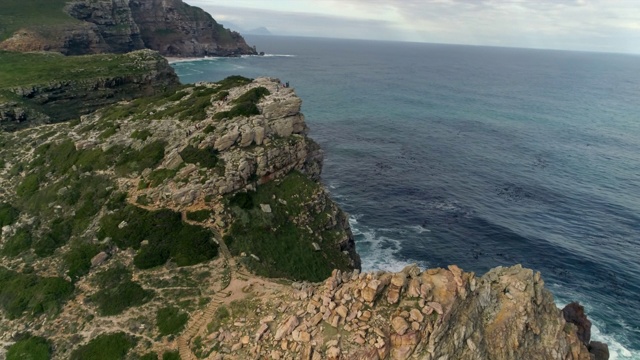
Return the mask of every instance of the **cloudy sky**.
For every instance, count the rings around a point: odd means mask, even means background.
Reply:
[[[189,4],[201,7],[213,15],[216,20],[233,28],[250,29],[264,26],[274,34],[285,35],[409,41],[440,43],[524,47],[632,53],[640,53],[640,0],[233,0],[185,0]]]

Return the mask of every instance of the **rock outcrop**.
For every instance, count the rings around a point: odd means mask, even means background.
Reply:
[[[0,97],[0,130],[15,130],[42,124],[59,122],[78,118],[82,115],[90,113],[109,104],[142,96],[147,96],[163,92],[175,88],[180,84],[177,76],[166,60],[156,52],[148,50],[140,50],[123,55],[118,56],[119,61],[124,64],[116,71],[105,71],[96,77],[77,80],[56,80],[2,89],[12,93],[13,99],[3,101]]]
[[[0,50],[19,51],[54,51],[69,55],[78,55],[102,53],[124,53],[145,48],[155,50],[166,56],[189,57],[216,56],[236,56],[244,54],[256,54],[256,50],[248,45],[239,33],[226,29],[200,8],[194,7],[177,0],[71,0],[61,10],[70,15],[69,21],[43,26],[31,26],[20,28],[9,37],[0,43]]]
[[[179,87],[173,94],[120,102],[82,117],[81,121],[41,126],[0,135],[0,204],[13,213],[0,235],[2,273],[36,282],[55,281],[69,289],[59,300],[45,285],[33,300],[36,306],[25,309],[0,303],[0,341],[11,345],[30,335],[48,339],[53,359],[78,358],[79,350],[107,332],[137,340],[118,352],[133,358],[152,352],[178,351],[183,358],[232,359],[416,359],[437,360],[460,359],[604,360],[609,357],[606,345],[589,339],[589,323],[581,307],[572,304],[563,312],[557,308],[539,273],[518,266],[498,267],[479,277],[455,267],[422,270],[413,264],[398,272],[363,273],[346,217],[318,181],[322,167],[322,149],[307,136],[308,128],[300,111],[301,101],[291,88],[283,88],[278,79],[232,77],[219,82]],[[167,332],[160,327],[168,312],[183,323]],[[319,282],[294,282],[267,278],[287,276],[291,279],[325,279]],[[23,112],[16,107],[1,111],[22,119]],[[13,93],[28,97],[29,88]],[[204,235],[201,242],[192,242],[196,234]],[[36,302],[50,299],[45,308]]]
[[[334,271],[331,277],[320,284],[293,284],[292,288],[276,288],[269,291],[274,286],[262,286],[254,291],[259,295],[250,303],[255,312],[217,324],[217,330],[204,329],[199,334],[204,348],[214,343],[217,349],[208,358],[240,359],[253,358],[288,359],[349,359],[372,360],[376,359],[475,360],[490,359],[591,360],[591,354],[578,337],[575,327],[568,326],[539,274],[519,266],[495,268],[479,278],[452,265],[447,269],[429,269],[424,271],[413,265],[397,273],[380,272],[368,273]],[[241,339],[248,336],[254,338],[254,343],[243,343]]]

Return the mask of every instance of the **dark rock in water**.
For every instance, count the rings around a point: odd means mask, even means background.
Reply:
[[[595,360],[608,360],[610,356],[608,348],[608,345],[600,342],[595,341],[591,341],[591,342],[588,348],[590,353],[595,356],[592,358]]]
[[[588,319],[584,311],[584,307],[577,302],[572,302],[564,307],[562,311],[565,320],[568,322],[576,325],[578,329],[577,332],[578,338],[587,346],[589,346],[591,333],[591,323]]]

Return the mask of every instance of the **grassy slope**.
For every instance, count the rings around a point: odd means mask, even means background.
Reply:
[[[109,54],[68,57],[55,53],[20,53],[0,51],[0,89],[47,83],[53,81],[60,81],[72,79],[79,80],[120,75],[137,74],[144,72],[143,68],[133,62],[131,57],[124,55],[115,55]]]
[[[14,32],[22,28],[42,28],[42,27],[73,23],[79,23],[79,21],[66,14],[62,9],[69,0],[2,0],[0,3],[0,41],[10,37]]]

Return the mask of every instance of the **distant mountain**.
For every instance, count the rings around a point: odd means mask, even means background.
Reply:
[[[269,29],[263,26],[248,30],[234,23],[230,22],[225,22],[224,25],[228,28],[243,34],[248,35],[274,35]]]
[[[245,31],[242,32],[249,35],[274,35],[265,27],[259,27],[257,28]]]

